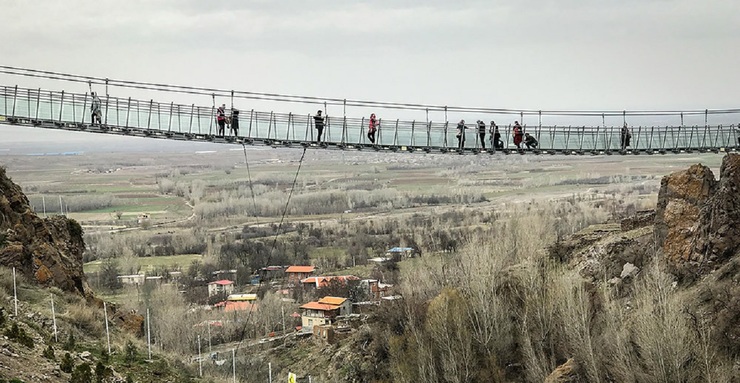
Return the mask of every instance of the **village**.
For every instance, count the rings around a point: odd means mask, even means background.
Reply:
[[[209,313],[209,318],[194,326],[207,329],[208,349],[228,349],[230,343],[241,342],[246,339],[234,339],[219,333],[226,325],[244,323],[261,310],[261,297],[269,292],[280,297],[281,304],[280,321],[268,333],[258,335],[260,339],[253,339],[253,344],[262,344],[279,337],[291,336],[312,337],[319,343],[332,344],[348,336],[367,320],[375,308],[402,298],[394,290],[393,285],[380,279],[351,275],[333,275],[337,272],[325,273],[316,266],[308,265],[274,265],[261,268],[244,281],[238,281],[236,269],[210,271],[210,280],[201,277],[195,284],[185,283],[183,271],[167,271],[165,276],[161,272],[118,275],[117,279],[122,287],[149,290],[168,286],[177,288],[180,293],[187,294],[187,288],[207,288],[207,304],[198,305],[197,310]],[[382,269],[398,262],[419,256],[419,251],[410,247],[394,247],[387,250],[384,257],[378,257],[367,260],[377,269]],[[219,343],[223,343],[223,347],[217,347]],[[217,353],[213,353],[215,361]]]

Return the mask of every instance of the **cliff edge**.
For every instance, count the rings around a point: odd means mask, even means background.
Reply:
[[[17,268],[29,280],[44,286],[55,286],[65,291],[77,293],[87,298],[92,298],[92,291],[88,284],[83,271],[82,255],[85,248],[81,226],[74,220],[61,216],[54,216],[50,218],[41,218],[34,213],[20,187],[9,179],[4,168],[0,167],[0,265]]]

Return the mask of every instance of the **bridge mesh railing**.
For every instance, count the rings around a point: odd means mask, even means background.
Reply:
[[[160,134],[173,134],[213,138],[218,134],[214,107],[160,102],[117,97],[105,95],[101,97],[103,126],[125,128]],[[53,124],[58,127],[90,127],[92,95],[87,94],[3,86],[0,90],[0,114],[7,120],[32,124]],[[705,124],[681,126],[630,126],[631,141],[629,151],[671,151],[737,149],[740,132],[738,125]],[[226,131],[225,136],[240,140],[260,141],[272,143],[311,142],[317,139],[313,116],[248,110],[240,110],[238,131]],[[562,152],[607,152],[621,150],[621,126],[568,126],[524,125],[524,131],[537,138],[539,150]],[[380,146],[399,148],[455,149],[458,145],[456,123],[380,119],[375,143]],[[371,144],[367,134],[369,122],[367,118],[326,116],[323,141],[331,145],[366,146]],[[465,150],[478,150],[491,147],[491,135],[488,126],[482,142],[475,124],[470,124],[465,132]],[[505,149],[514,149],[511,125],[498,126]]]

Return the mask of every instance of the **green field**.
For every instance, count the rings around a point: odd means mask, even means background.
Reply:
[[[184,255],[152,257],[140,257],[138,260],[142,272],[150,272],[154,270],[158,267],[166,267],[171,268],[175,266],[179,266],[185,268],[190,265],[193,261],[202,260],[204,256],[197,254],[186,254]],[[84,263],[84,273],[94,273],[99,271],[103,260],[97,260],[92,262]]]

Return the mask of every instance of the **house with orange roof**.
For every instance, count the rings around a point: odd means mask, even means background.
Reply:
[[[309,277],[313,275],[316,270],[314,266],[302,266],[294,265],[289,267],[285,270],[288,280],[288,284],[294,286],[299,285],[301,280]]]
[[[351,314],[352,306],[348,298],[334,297],[325,297],[317,301],[307,303],[299,307],[303,310],[301,315],[302,321],[302,331],[313,331],[313,327],[334,323],[338,316]]]
[[[311,277],[305,278],[300,281],[304,287],[310,287],[321,288],[329,286],[329,284],[334,282],[338,282],[344,285],[351,281],[358,281],[361,279],[353,275],[346,275],[344,276],[321,276]]]
[[[256,310],[258,307],[258,303],[254,302],[246,301],[232,301],[228,300],[214,304],[214,309],[222,310],[224,312],[245,311]]]
[[[331,305],[339,307],[339,311],[338,315],[341,316],[350,315],[352,312],[352,303],[349,299],[340,297],[336,297],[326,296],[318,300],[318,303]]]

